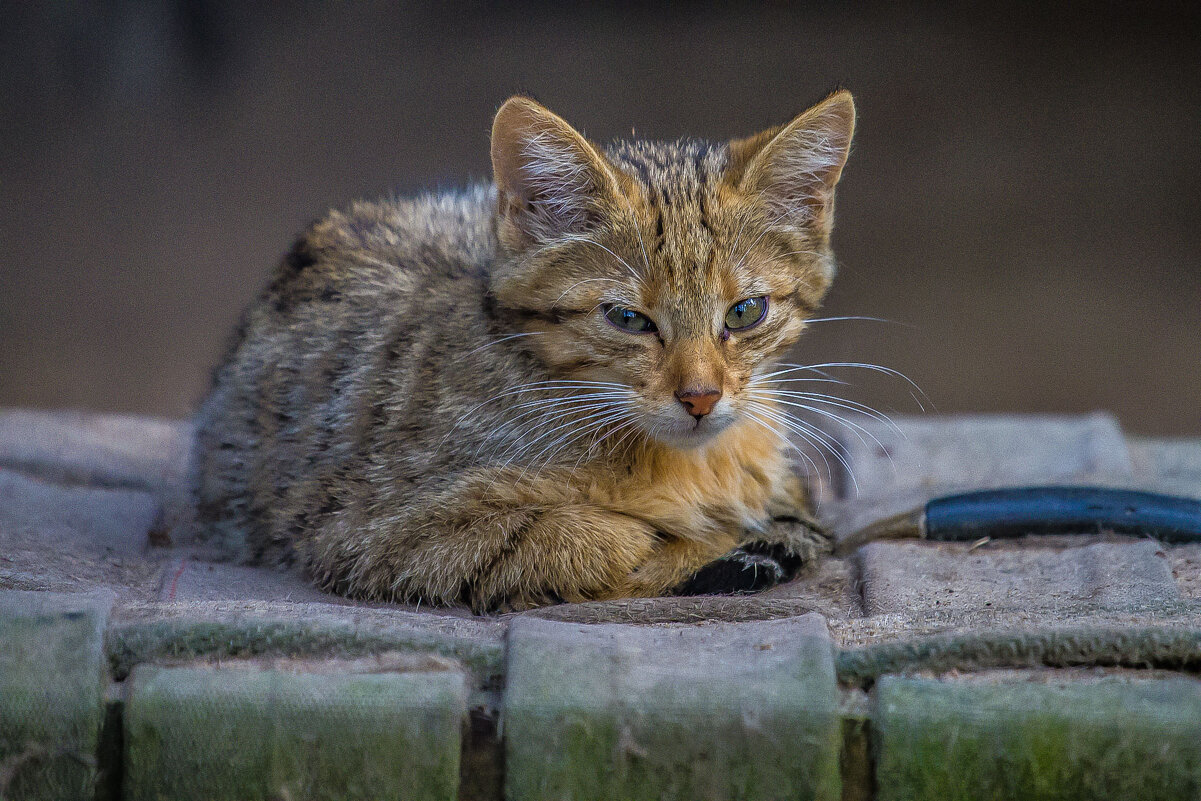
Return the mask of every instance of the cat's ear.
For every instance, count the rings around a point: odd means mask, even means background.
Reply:
[[[561,118],[534,101],[517,95],[505,102],[496,115],[492,131],[491,154],[498,199],[502,241],[511,247],[520,247],[587,230],[601,214],[606,204],[619,191],[615,174],[602,155],[579,133]]]
[[[827,235],[831,227],[834,191],[848,156],[855,125],[855,109],[851,93],[839,91],[797,117],[788,124],[730,144],[730,170],[741,189],[765,205],[775,224],[812,230]]]

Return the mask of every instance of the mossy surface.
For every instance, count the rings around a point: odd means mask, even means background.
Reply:
[[[125,798],[135,801],[166,799],[173,801],[247,801],[291,798],[324,801],[389,798],[410,801],[450,801],[458,796],[460,731],[465,712],[464,676],[453,672],[388,674],[319,675],[244,668],[191,669],[146,667],[136,670],[125,719]]]
[[[96,752],[103,715],[103,689],[107,680],[103,648],[103,633],[111,601],[110,594],[72,595],[0,591],[0,797],[6,801],[91,799],[96,775]]]
[[[693,627],[584,626],[536,620],[516,621],[510,632],[510,660],[504,704],[504,731],[507,753],[507,798],[531,801],[572,798],[582,801],[658,801],[706,799],[838,799],[841,723],[837,709],[831,644],[811,619],[805,624],[800,619]]]
[[[1201,797],[1201,682],[1187,679],[1045,683],[1014,681],[987,683],[884,677],[877,686],[873,723],[876,736],[878,801],[978,801],[985,799],[1024,801],[1082,801],[1086,799],[1196,799]]]

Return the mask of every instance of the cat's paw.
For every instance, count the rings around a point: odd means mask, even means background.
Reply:
[[[683,596],[704,595],[746,594],[765,590],[785,580],[787,576],[785,569],[771,556],[751,551],[742,546],[703,566],[690,577],[670,590],[670,594]]]
[[[747,552],[768,557],[777,562],[786,573],[785,581],[792,579],[802,568],[815,562],[821,557],[832,553],[832,538],[811,515],[794,515],[772,518],[762,530],[747,534],[748,538],[740,547]]]

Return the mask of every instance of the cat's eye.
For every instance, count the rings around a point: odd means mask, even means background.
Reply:
[[[609,323],[622,330],[632,333],[653,333],[658,330],[653,321],[645,315],[636,311],[621,306],[605,306],[604,311],[604,316]]]
[[[732,331],[746,330],[760,323],[766,316],[768,305],[768,298],[764,296],[743,299],[729,308],[725,318],[724,323],[727,330]]]

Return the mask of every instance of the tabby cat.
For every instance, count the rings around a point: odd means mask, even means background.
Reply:
[[[356,203],[315,223],[295,244],[249,311],[198,415],[196,499],[204,529],[248,561],[302,561],[320,587],[359,598],[469,605],[478,612],[619,597],[754,591],[784,580],[828,546],[808,511],[805,489],[791,468],[770,377],[774,360],[796,341],[822,299],[835,269],[830,247],[834,192],[851,144],[855,113],[851,94],[840,91],[781,127],[729,143],[622,141],[599,147],[540,104],[519,95],[505,102],[495,117],[490,146],[495,184],[408,199]]]

